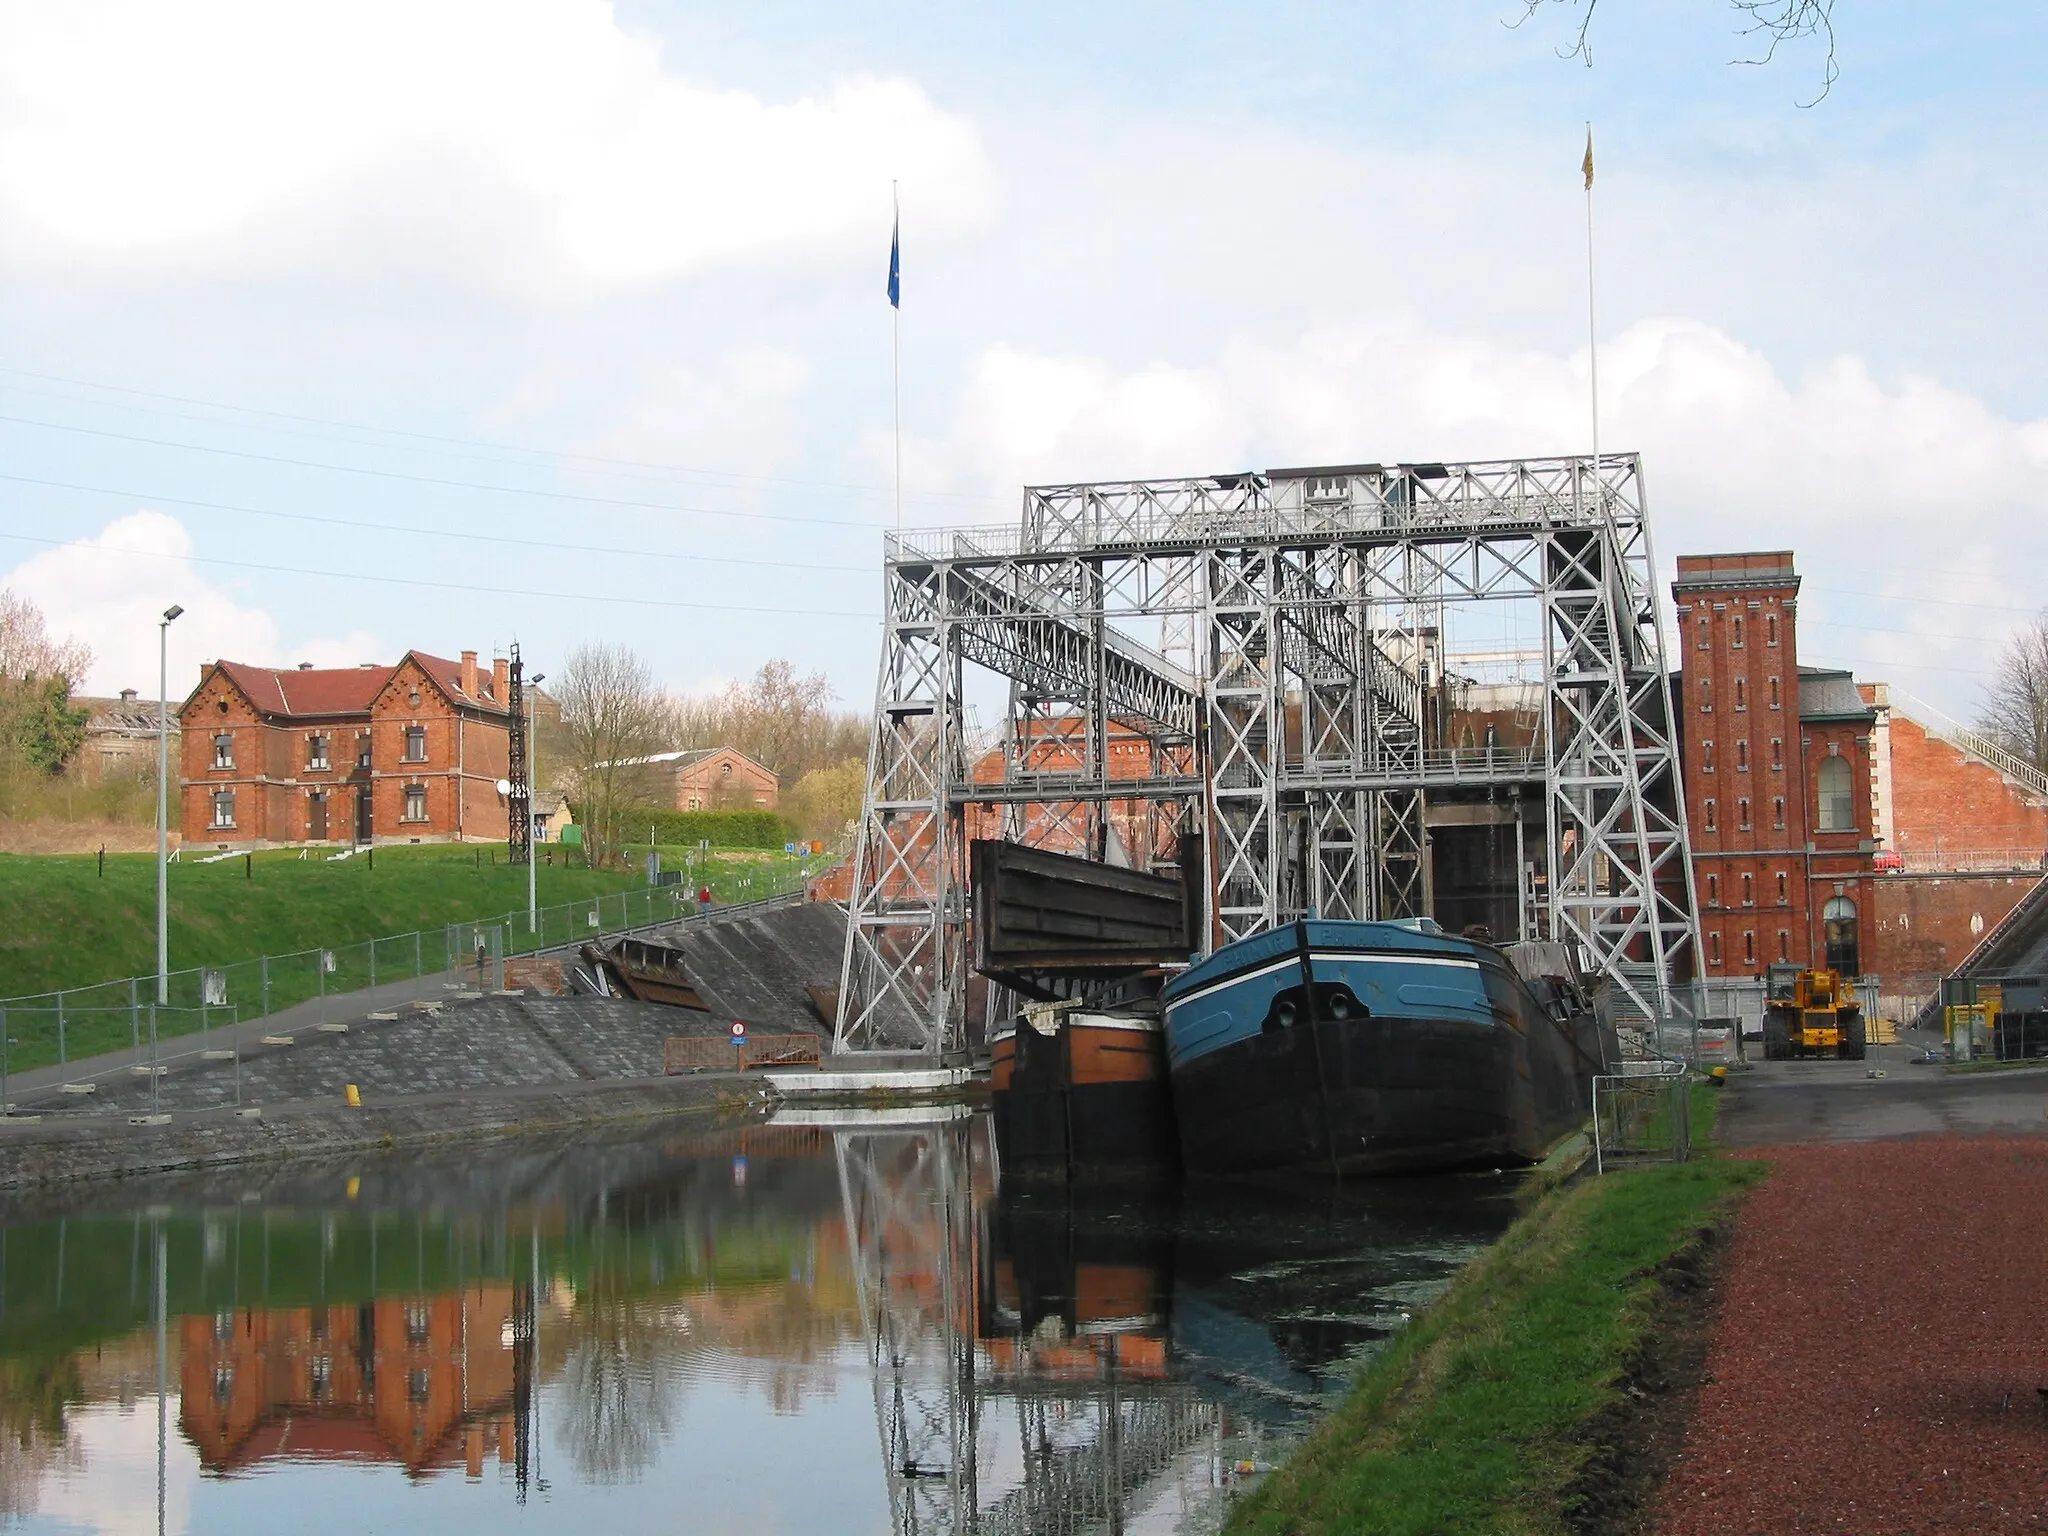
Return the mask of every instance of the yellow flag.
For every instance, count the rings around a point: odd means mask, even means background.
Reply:
[[[1586,147],[1581,167],[1584,178],[1585,189],[1590,191],[1594,181],[1594,165],[1592,133],[1589,125],[1587,134]]]

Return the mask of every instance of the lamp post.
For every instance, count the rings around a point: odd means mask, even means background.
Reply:
[[[160,677],[158,735],[159,752],[157,798],[156,937],[157,944],[156,1001],[159,1006],[168,1006],[167,868],[168,858],[168,802],[167,637],[169,625],[185,611],[175,604],[164,611],[160,624]]]
[[[529,935],[537,933],[536,869],[533,798],[536,785],[535,776],[536,752],[534,734],[535,719],[532,698],[529,694],[525,703],[527,717],[525,735],[527,758],[526,769],[527,799],[527,856],[529,911]],[[535,673],[530,681],[536,693],[545,678],[545,673]]]

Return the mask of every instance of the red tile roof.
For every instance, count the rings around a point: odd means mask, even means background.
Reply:
[[[461,663],[414,649],[406,655],[428,673],[458,703],[466,702],[502,712],[508,710],[505,701],[486,696],[472,697],[464,693],[461,687]],[[478,665],[479,689],[492,681],[493,669],[490,661],[482,660]]]
[[[222,673],[263,713],[304,716],[367,713],[377,693],[392,675],[393,667],[377,666],[342,669],[274,669],[223,660],[218,664]]]

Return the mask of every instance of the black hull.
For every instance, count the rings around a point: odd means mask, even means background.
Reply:
[[[1113,1066],[1131,1074],[1121,1080],[1076,1082],[1064,1033],[1049,1037],[1021,1028],[1016,1034],[1016,1054],[1006,1082],[1000,1072],[992,1101],[992,1116],[1000,1166],[1004,1180],[1146,1182],[1172,1177],[1177,1170],[1177,1140],[1172,1092],[1157,1035],[1122,1037],[1138,1048]],[[1092,1056],[1102,1061],[1101,1041],[1094,1041]],[[1124,1056],[1118,1040],[1109,1048]]]
[[[1455,1020],[1375,1016],[1262,1032],[1184,1064],[1173,1076],[1183,1162],[1190,1173],[1225,1176],[1298,1169],[1353,1175],[1441,1171],[1533,1163],[1589,1113],[1591,1068],[1582,1069],[1562,1031],[1548,1020],[1536,1020],[1534,1041],[1515,1028]]]

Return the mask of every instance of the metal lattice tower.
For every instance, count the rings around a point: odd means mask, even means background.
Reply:
[[[1210,946],[1310,914],[1364,919],[1427,913],[1431,894],[1424,807],[1432,790],[1497,789],[1544,796],[1547,854],[1544,908],[1550,936],[1580,945],[1625,1001],[1652,1019],[1671,1015],[1696,949],[1697,920],[1639,460],[1630,454],[1457,465],[1383,465],[1026,489],[1021,527],[921,530],[889,536],[885,552],[885,628],[865,802],[856,854],[835,1048],[946,1050],[962,1043],[969,819],[1000,807],[1004,834],[1101,855],[1112,821],[1141,862],[1163,862],[1184,830],[1203,834]],[[1446,607],[1515,601],[1541,615],[1540,745],[1473,756],[1432,739],[1431,698],[1443,680]],[[1010,682],[1000,774],[970,761],[964,682],[969,665]]]
[[[507,798],[508,820],[508,863],[516,867],[527,864],[532,860],[531,788],[528,771],[528,733],[530,728],[524,692],[522,662],[518,645],[515,641],[510,648],[507,710],[509,766],[506,778],[510,788]]]

